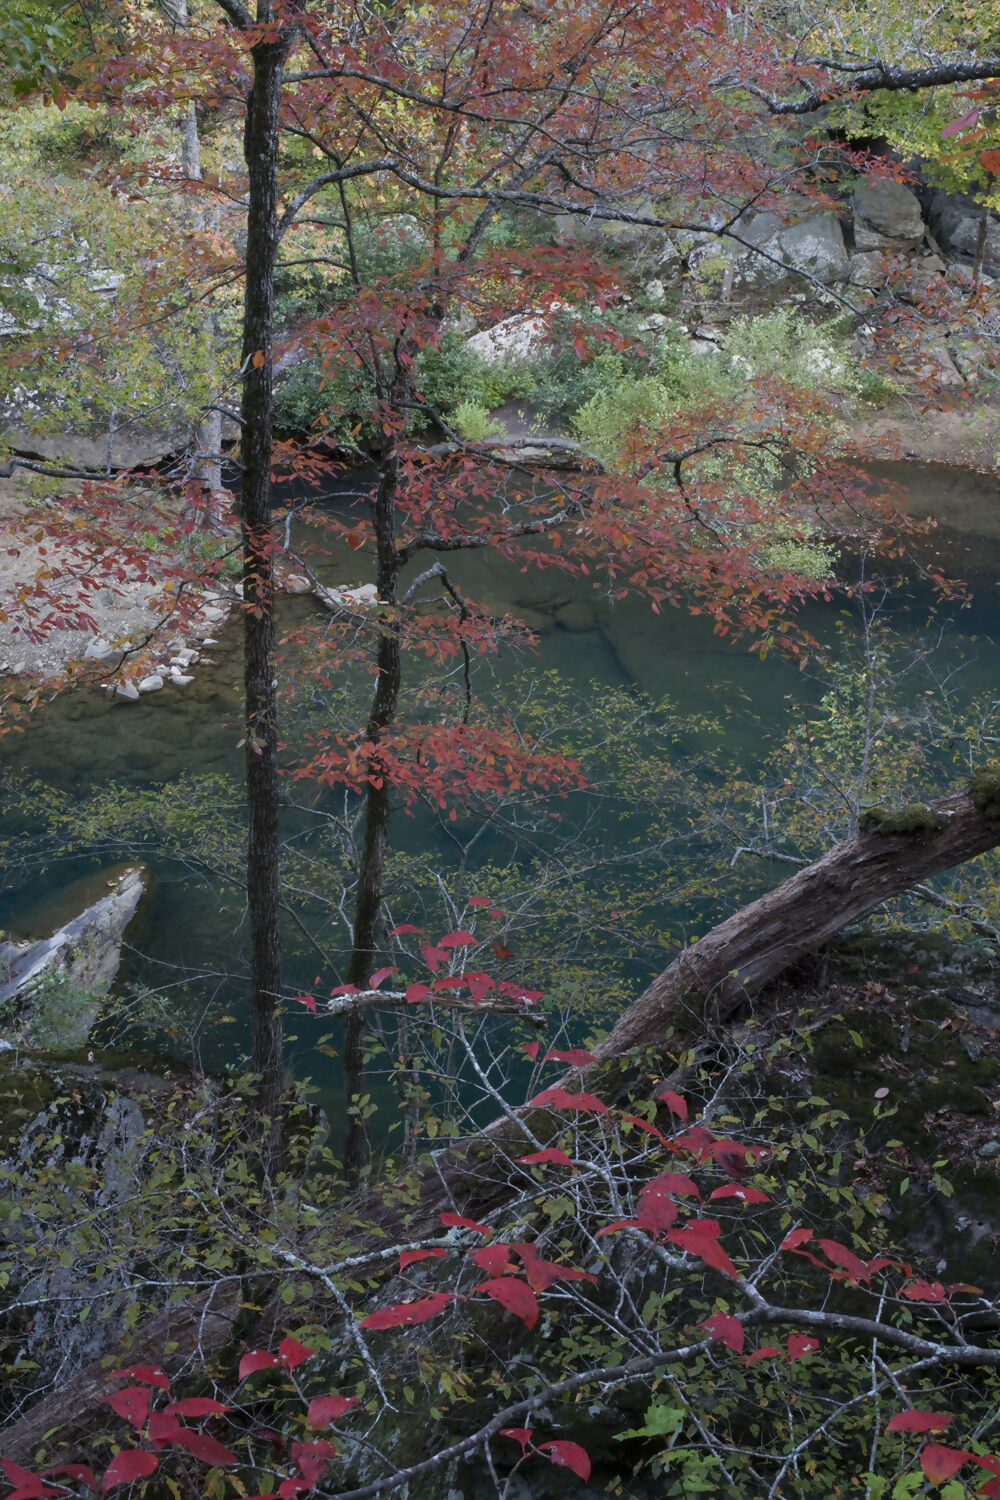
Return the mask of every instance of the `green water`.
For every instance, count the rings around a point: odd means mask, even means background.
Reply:
[[[760,752],[760,726],[779,730],[793,705],[810,701],[818,689],[797,666],[774,653],[762,662],[742,644],[718,638],[707,621],[670,609],[657,617],[640,597],[614,602],[583,579],[532,570],[484,553],[447,560],[460,588],[495,610],[528,617],[540,644],[490,666],[501,685],[516,670],[557,671],[585,706],[594,683],[635,686],[655,699],[668,695],[682,714],[722,716],[729,750],[750,770]],[[0,764],[78,797],[109,781],[137,790],[169,785],[186,775],[242,776],[239,622],[229,621],[186,688],[171,687],[132,702],[95,690],[60,699],[35,718],[27,733],[0,740]],[[194,1029],[209,1002],[222,1000],[233,1020],[202,1028],[198,1038],[201,1061],[211,1067],[236,1057],[247,1047],[242,899],[234,885],[195,876],[176,860],[151,859],[152,885],[128,934],[120,985],[150,987],[172,995]],[[1000,487],[988,480],[944,469],[897,466],[884,474],[905,484],[913,513],[935,515],[939,528],[919,546],[919,557],[967,580],[969,599],[937,610],[948,643],[966,655],[958,691],[969,696],[996,686],[995,640],[1000,631]],[[13,857],[0,891],[3,928],[21,936],[43,935],[94,897],[104,867],[121,862],[121,851],[109,849],[102,858],[53,857],[40,864]],[[319,1036],[336,1028],[296,1011],[290,1052],[297,1071],[317,1079],[324,1103],[336,1105],[337,1061],[314,1051]],[[933,605],[932,590],[912,567],[908,589],[892,594],[886,607],[900,630],[915,631],[924,626]],[[314,988],[319,960],[289,931],[288,983],[299,990]],[[843,597],[804,609],[801,621],[817,639],[830,639],[844,607]],[[281,599],[278,622],[281,635],[325,614],[310,597]],[[39,825],[0,809],[0,838],[16,837],[18,856],[30,854]],[[316,556],[317,571],[330,583],[359,582],[348,558]],[[418,820],[398,820],[401,844],[417,848],[427,831]],[[338,978],[324,971],[319,980],[330,987]]]

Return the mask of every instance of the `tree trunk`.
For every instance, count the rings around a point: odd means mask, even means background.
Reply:
[[[365,989],[377,957],[385,862],[391,813],[391,787],[387,777],[379,777],[380,785],[369,783],[366,792],[362,853],[359,866],[352,953],[347,976],[348,982]],[[357,1111],[346,1115],[344,1166],[349,1183],[355,1184],[368,1156],[367,1136],[359,1102],[365,1091],[364,1064],[365,1016],[360,1011],[347,1017],[344,1038],[344,1086],[347,1109]],[[374,521],[377,549],[377,583],[379,598],[392,606],[397,604],[400,566],[395,543],[395,496],[399,464],[394,456],[384,465],[376,492]],[[366,734],[371,744],[378,744],[397,716],[401,679],[401,660],[399,640],[393,625],[381,631],[378,643],[378,680]]]
[[[975,798],[967,788],[928,805],[941,824],[935,832],[902,834],[859,832],[773,890],[726,920],[677,958],[631,1006],[596,1052],[600,1066],[592,1069],[583,1086],[612,1105],[621,1098],[638,1075],[642,1053],[686,1050],[697,1033],[723,1026],[751,998],[792,963],[881,904],[931,876],[1000,845],[1000,817],[985,814],[1000,812],[1000,772],[992,770]],[[439,1232],[442,1210],[477,1214],[497,1207],[508,1190],[504,1155],[523,1148],[516,1117],[529,1113],[524,1107],[438,1155],[410,1209],[388,1210],[377,1196],[351,1215],[351,1244],[359,1252],[366,1241],[357,1231],[358,1218],[366,1215],[375,1226],[369,1244],[384,1247],[387,1235],[403,1231],[409,1241]],[[109,1385],[98,1394],[90,1381],[77,1389],[78,1377],[0,1433],[0,1452],[20,1463],[30,1462],[42,1434],[58,1427],[60,1444],[84,1428]],[[131,1346],[145,1351],[162,1347],[167,1313],[153,1320]],[[263,1315],[281,1327],[287,1311],[276,1299]],[[546,1116],[536,1111],[531,1128],[544,1133]],[[580,1086],[578,1072],[561,1081],[574,1091]],[[177,1365],[173,1353],[163,1359],[168,1371]]]
[[[243,466],[239,513],[243,547],[242,582],[244,630],[245,726],[248,821],[247,896],[251,932],[252,1066],[260,1079],[259,1110],[265,1121],[264,1165],[275,1168],[280,1157],[279,1105],[283,1086],[279,906],[277,711],[274,652],[274,593],[270,471],[273,436],[272,354],[277,218],[279,123],[282,71],[289,43],[282,39],[258,43],[252,50],[253,84],[247,105],[245,153],[249,176],[244,325],[241,459]]]

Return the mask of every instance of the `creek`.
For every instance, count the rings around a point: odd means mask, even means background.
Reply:
[[[654,700],[669,697],[681,716],[722,718],[727,751],[750,773],[759,761],[761,728],[777,733],[794,707],[816,701],[817,684],[777,652],[762,661],[746,647],[714,635],[710,622],[673,609],[656,616],[638,596],[612,602],[579,576],[528,569],[483,553],[448,560],[462,591],[498,612],[526,618],[539,641],[490,667],[500,687],[515,671],[556,672],[582,705],[597,685],[638,688]],[[35,717],[26,733],[0,739],[0,769],[33,779],[76,799],[112,782],[132,793],[164,794],[183,776],[241,778],[239,624],[232,618],[187,688],[169,687],[133,702],[94,690],[60,698]],[[242,973],[242,897],[237,887],[192,873],[181,860],[150,856],[151,887],[130,930],[117,989],[146,988],[172,995],[206,1067],[218,1067],[246,1052],[249,1028]],[[914,634],[933,616],[949,659],[964,658],[952,688],[963,701],[996,688],[994,641],[1000,633],[1000,485],[985,477],[940,467],[895,465],[879,471],[904,486],[912,513],[935,516],[938,528],[920,542],[920,559],[967,581],[967,597],[941,605],[915,567],[906,586],[889,593],[884,610],[897,631]],[[1,885],[4,930],[17,937],[41,937],[101,893],[107,865],[121,861],[122,851],[109,849],[101,856],[55,856],[38,865],[13,857]],[[336,1108],[340,1065],[315,1044],[336,1026],[302,1013],[290,1017],[292,1066],[317,1084],[320,1103]],[[316,537],[303,530],[298,539],[326,584],[357,583],[349,560],[323,555]],[[15,853],[29,851],[41,822],[9,807],[0,811],[0,836]],[[804,608],[801,622],[817,639],[829,642],[846,607],[842,596]],[[307,992],[314,987],[318,959],[289,931],[288,983]],[[284,635],[325,613],[313,596],[281,598],[278,633]],[[429,834],[418,818],[396,821],[402,846],[417,850]],[[222,1026],[202,1021],[210,1002],[221,1005],[231,1018]],[[676,928],[692,914],[667,909],[663,922]],[[206,808],[206,845],[210,844],[211,805]],[[439,839],[442,861],[447,862],[447,841]],[[331,988],[338,978],[323,974],[321,982]]]

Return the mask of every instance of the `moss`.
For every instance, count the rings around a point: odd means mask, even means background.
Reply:
[[[927,835],[938,831],[941,826],[940,816],[925,804],[911,803],[898,808],[874,807],[865,811],[860,821],[862,831],[886,835]]]
[[[1000,819],[1000,762],[992,761],[975,771],[970,779],[969,788],[972,799],[978,809],[989,819]]]

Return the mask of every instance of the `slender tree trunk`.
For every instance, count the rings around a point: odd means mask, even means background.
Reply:
[[[361,988],[366,986],[378,952],[385,861],[391,815],[389,778],[379,777],[380,785],[369,783],[366,793],[364,829],[356,899],[352,955],[347,980]],[[355,1183],[367,1159],[368,1143],[358,1101],[365,1092],[364,1065],[365,1018],[359,1011],[345,1021],[344,1058],[345,1097],[349,1111],[345,1130],[344,1167],[349,1181]],[[399,464],[394,455],[383,467],[376,492],[374,521],[377,549],[377,583],[379,598],[392,606],[398,602],[399,561],[395,541],[395,497]],[[400,641],[393,625],[381,631],[378,643],[378,680],[368,725],[368,741],[377,745],[397,717],[401,679]]]
[[[251,933],[252,1065],[260,1079],[259,1110],[266,1120],[265,1163],[272,1168],[280,1161],[280,1100],[283,1086],[279,912],[277,709],[275,683],[270,467],[273,437],[272,355],[275,263],[277,251],[279,115],[283,66],[289,43],[283,40],[261,42],[252,49],[253,83],[247,106],[245,154],[249,175],[244,326],[241,458],[243,469],[239,514],[243,546],[242,586],[244,627],[245,729],[248,819],[247,896]]]

